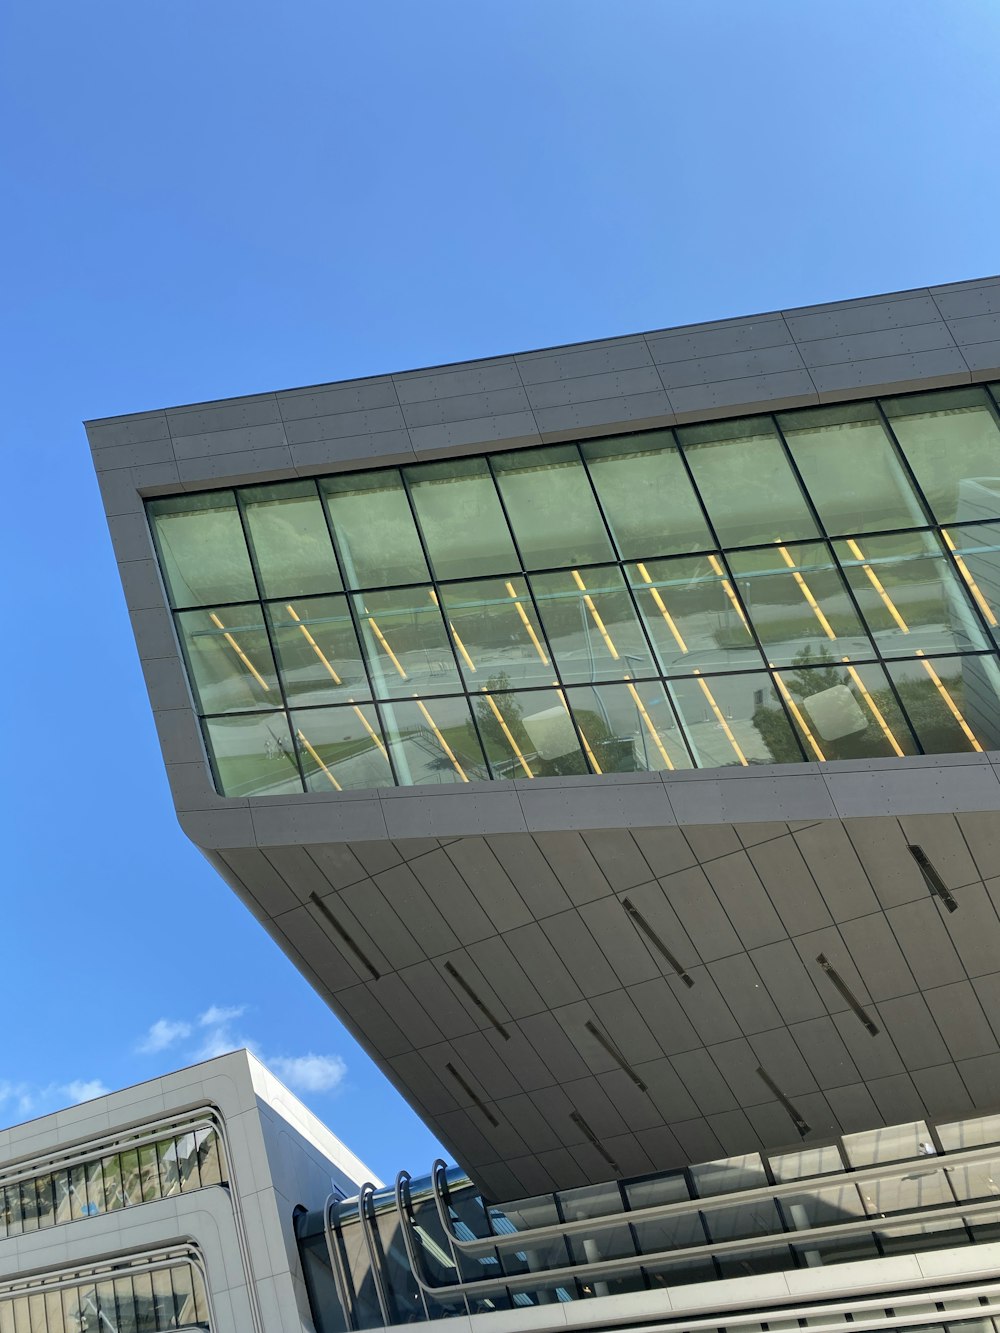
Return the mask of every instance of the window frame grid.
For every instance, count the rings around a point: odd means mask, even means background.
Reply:
[[[763,665],[750,669],[667,671],[660,668],[658,657],[625,567],[641,562],[705,556],[705,551],[646,554],[635,558],[623,556],[579,440],[568,442],[587,482],[614,558],[571,567],[581,570],[614,566],[622,576],[626,602],[634,615],[641,641],[647,645],[656,674],[644,672],[576,683],[581,687],[599,688],[624,682],[658,684],[663,690],[677,733],[693,769],[699,768],[683,716],[671,690],[671,682],[711,677],[725,678],[765,673],[801,759],[797,762],[812,763],[784,692],[774,675],[795,668],[770,666],[769,656],[727,556],[775,549],[776,542],[753,543],[725,550],[692,471],[687,452],[674,427],[660,427],[656,432],[668,438],[681,462],[707,530],[715,546],[711,554],[720,562],[738,603],[746,617],[747,630]],[[798,538],[794,544],[811,541],[824,549],[872,650],[850,659],[850,665],[874,665],[880,667],[899,713],[913,737],[918,755],[927,753],[887,665],[919,660],[929,654],[915,652],[910,657],[883,657],[834,548],[834,541],[925,533],[933,536],[943,561],[986,643],[994,648],[936,651],[932,656],[953,658],[982,657],[1000,658],[1000,644],[978,600],[973,596],[950,544],[941,534],[946,525],[937,520],[883,406],[883,397],[918,397],[913,394],[887,395],[851,400],[872,403],[892,454],[904,474],[927,521],[923,526],[914,524],[855,533],[832,531],[824,522],[797,465],[776,411],[746,414],[771,428],[791,477],[818,533],[814,539]],[[368,680],[372,709],[381,729],[389,771],[394,784],[402,787],[398,766],[386,737],[391,735],[382,709],[408,699],[389,699],[375,688],[369,655],[361,629],[355,597],[364,593],[395,592],[427,587],[432,591],[460,688],[432,697],[444,699],[465,699],[473,731],[490,781],[518,780],[495,778],[474,703],[481,695],[497,691],[471,690],[459,666],[453,630],[436,591],[458,583],[469,584],[504,577],[504,573],[439,579],[434,572],[427,543],[411,491],[413,465],[357,470],[366,472],[392,474],[400,483],[430,580],[356,588],[346,577],[342,555],[328,506],[324,503],[319,474],[297,481],[311,481],[325,521],[341,587],[311,592],[295,600],[343,594]],[[243,492],[251,486],[228,486],[211,493],[229,494],[237,512],[278,683],[281,707],[270,710],[234,710],[224,713],[196,711],[200,722],[218,718],[261,717],[282,713],[291,738],[295,768],[302,792],[314,790],[308,785],[301,746],[291,714],[350,706],[342,703],[290,705],[266,609],[291,598],[264,597],[262,577],[248,528]],[[526,694],[555,688],[568,711],[586,770],[592,774],[596,768],[566,694],[567,686],[542,617],[530,576],[569,572],[571,566],[563,565],[528,570],[496,474],[491,452],[465,455],[483,458],[520,568],[510,574],[523,582],[554,679],[551,685],[518,685],[503,693]],[[981,388],[990,417],[1000,432],[1000,395],[995,387],[986,382],[969,387]],[[968,530],[1000,523],[999,515],[950,524]],[[622,441],[645,436],[650,431],[623,431],[593,438]],[[151,515],[149,525],[166,593],[162,552]],[[167,601],[173,619],[199,607],[171,605],[168,592]],[[205,735],[205,746],[218,791],[222,784]],[[211,604],[220,608],[246,605],[245,599]],[[919,392],[937,395],[948,390],[934,389]],[[194,678],[188,666],[189,685]],[[517,452],[533,452],[531,446]],[[418,690],[411,698],[422,699]]]

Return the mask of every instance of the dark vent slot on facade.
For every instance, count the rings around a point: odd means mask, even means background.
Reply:
[[[453,965],[446,961],[442,967],[468,997],[472,1003],[486,1018],[504,1040],[510,1040],[510,1033]]]
[[[582,1115],[576,1111],[572,1111],[569,1117],[578,1127],[604,1160],[608,1163],[618,1176],[622,1173],[618,1163],[606,1149]]]
[[[838,973],[823,954],[819,954],[816,960],[837,990],[872,1037],[878,1035],[879,1029]]]
[[[586,1029],[642,1092],[647,1092],[647,1086],[637,1074],[607,1035],[603,1033],[593,1021],[589,1020],[584,1024]]]
[[[907,844],[908,850],[915,861],[927,886],[942,902],[949,912],[957,911],[958,904],[929,858],[919,845]]]
[[[800,1136],[804,1138],[809,1133],[811,1128],[804,1118],[794,1105],[762,1067],[758,1067],[756,1073],[776,1098],[789,1116]]]
[[[444,1066],[449,1073],[466,1095],[481,1112],[493,1128],[499,1127],[499,1122],[496,1118],[475,1092],[467,1081],[450,1061]]]
[[[375,980],[380,979],[380,973],[353,938],[336,919],[328,907],[316,893],[310,893],[309,900],[312,904],[330,925],[338,936],[371,976]]]
[[[623,907],[639,930],[643,933],[656,950],[667,962],[672,969],[689,988],[694,986],[694,981],[687,972],[679,961],[670,951],[642,914],[626,897],[622,902]]]

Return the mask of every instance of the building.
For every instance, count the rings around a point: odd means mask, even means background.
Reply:
[[[946,1151],[932,1128],[980,1121],[1000,1105],[1000,559],[1000,277],[456,365],[89,422],[87,427],[180,823],[441,1139],[487,1200],[564,1227],[563,1194],[748,1157],[755,1188],[776,1197],[774,1161],[870,1137],[893,1142],[892,1161]],[[379,1199],[360,1199],[367,1256]],[[479,1233],[437,1236],[441,1256]],[[831,1171],[857,1168],[845,1146]],[[692,1219],[689,1185],[674,1211]],[[395,1322],[383,1291],[378,1321]]]
[[[322,1210],[326,1201],[352,1195],[372,1177],[363,1165],[247,1051],[238,1051],[0,1132],[0,1329],[5,1333],[157,1333],[161,1330],[210,1329],[215,1333],[295,1333],[313,1328],[294,1237],[295,1211]]]

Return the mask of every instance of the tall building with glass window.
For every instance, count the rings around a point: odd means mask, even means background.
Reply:
[[[697,1231],[704,1280],[766,1274],[830,1263],[835,1249],[790,1249],[772,1233],[821,1226],[815,1198],[793,1199],[803,1178],[833,1172],[827,1221],[889,1214],[886,1180],[927,1178],[912,1213],[958,1177],[916,1159],[989,1144],[967,1125],[1000,1108],[1000,282],[997,278],[87,423],[130,612],[181,825],[448,1147],[467,1174],[352,1203],[376,1275],[379,1208],[393,1206],[438,1248],[405,1250],[405,1225],[382,1259],[424,1276],[445,1257],[466,1284],[452,1313],[516,1311],[532,1278],[499,1289],[495,1275],[616,1260],[589,1272],[589,1295],[611,1295],[631,1253],[661,1253]],[[639,1239],[634,1224],[590,1224],[619,1205],[573,1203],[611,1179],[622,1208],[665,1206],[678,1227]],[[708,1187],[737,1219],[745,1205],[776,1210],[747,1257],[739,1223],[710,1225],[693,1203]],[[315,1238],[341,1296],[352,1262],[330,1211],[302,1232]],[[423,1289],[390,1309],[386,1273],[367,1289],[382,1324],[433,1313]],[[903,1225],[872,1243],[878,1261],[922,1245]]]

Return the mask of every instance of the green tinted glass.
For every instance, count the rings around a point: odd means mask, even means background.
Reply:
[[[581,735],[586,737],[589,756],[601,773],[672,771],[692,768],[692,762],[663,687],[659,682],[630,682],[621,684],[581,687],[566,690],[566,694]]]
[[[354,598],[355,609],[376,697],[385,698],[447,693],[462,689],[451,646],[452,631],[446,630],[435,590],[427,586],[368,593]]]
[[[1000,642],[1000,524],[983,524],[964,528],[957,526],[941,530],[944,544],[951,553],[955,565],[994,641]]]
[[[371,704],[355,704],[333,708],[313,709],[292,713],[292,722],[308,789],[324,791],[391,786],[394,780],[376,712]]]
[[[816,536],[816,526],[774,429],[765,418],[753,418],[704,426],[687,427],[677,432],[719,540],[727,547],[781,542]]]
[[[286,696],[290,706],[318,705],[347,700],[370,698],[369,686],[346,596],[316,597],[268,604],[266,610]]]
[[[851,665],[831,662],[815,666],[797,665],[774,675],[779,689],[785,700],[807,757],[822,760],[911,755],[918,750],[882,667],[874,664]]]
[[[681,721],[683,732],[699,768],[802,761],[803,754],[775,688],[767,672],[703,677],[670,682],[667,688]]]
[[[727,556],[739,591],[769,662],[779,667],[814,658],[871,657],[874,650],[853,606],[846,585],[825,544],[812,543],[787,545],[747,552],[729,552]]]
[[[863,532],[925,525],[928,519],[882,424],[876,407],[872,402],[811,409],[780,415],[778,421],[800,473],[827,531],[833,534]]]
[[[632,437],[583,443],[581,449],[620,554],[626,559],[704,550],[712,546],[712,540],[679,451],[668,431]]]
[[[953,390],[938,394],[926,394],[883,399],[884,410],[937,520],[948,523],[1000,517],[1000,428],[985,391],[979,387]]]
[[[576,569],[532,576],[531,584],[547,636],[563,682],[584,682],[599,679],[621,679],[625,676],[655,674],[655,666],[620,569],[616,565],[598,568]]]
[[[473,724],[468,701],[464,697],[401,701],[381,706],[385,734],[400,783],[406,785],[466,783],[487,778],[489,774]]]
[[[627,567],[627,574],[644,624],[662,670],[667,674],[690,674],[696,670],[720,670],[763,666],[742,604],[717,554],[665,560],[642,562]]]
[[[329,511],[347,581],[352,588],[379,587],[425,581],[428,573],[407,497],[399,474],[393,470],[325,478],[320,481],[320,487]]]
[[[442,579],[462,578],[516,571],[519,564],[486,459],[472,458],[408,468],[406,474],[435,577]]]
[[[323,509],[314,482],[302,481],[279,485],[248,488],[240,493],[265,597],[285,597],[335,591],[342,586]]]
[[[555,689],[520,694],[484,692],[472,701],[478,726],[493,778],[500,779],[521,779],[584,773],[588,771],[577,732],[562,695]]]
[[[576,450],[571,445],[497,455],[493,460],[497,480],[525,566],[536,569],[591,562],[613,558],[613,551],[588,479]]]
[[[512,577],[446,585],[441,588],[442,606],[452,633],[458,663],[468,689],[475,691],[482,689],[499,690],[552,683],[554,672],[533,605],[523,577]]]
[[[972,605],[971,593],[947,557],[943,545],[931,531],[902,534],[867,536],[834,543],[834,548],[881,654],[891,657],[914,655],[918,650],[927,653],[986,648],[988,643]]]
[[[281,707],[282,701],[260,605],[254,604],[178,613],[177,624],[201,713],[221,713]]]
[[[284,713],[207,718],[203,723],[207,747],[211,756],[219,790],[225,795],[234,797],[301,792],[302,786],[290,735],[287,717]]]
[[[193,496],[179,496],[150,501],[148,507],[164,577],[173,607],[187,607],[255,599],[257,590],[233,491],[222,491]]]
[[[923,749],[928,754],[991,750],[1000,747],[1000,669],[992,656],[922,657],[912,661],[890,662],[887,667]]]

